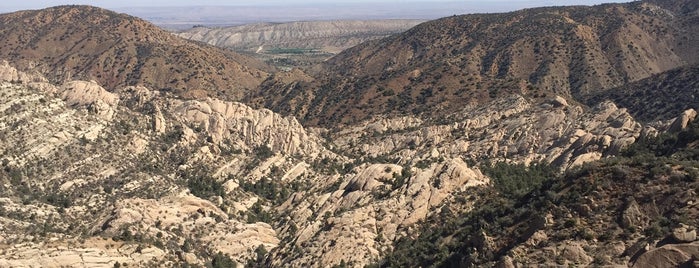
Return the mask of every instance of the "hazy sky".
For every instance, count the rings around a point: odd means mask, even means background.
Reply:
[[[392,0],[351,0],[331,1],[309,0],[241,0],[235,1],[213,0],[201,0],[197,1],[187,0],[152,0],[148,1],[138,0],[95,0],[91,1],[77,0],[3,0],[0,4],[0,11],[12,11],[24,9],[39,9],[52,6],[71,4],[85,4],[108,8],[136,7],[151,6],[200,6],[209,5],[232,6],[286,5],[320,4],[347,3],[404,3],[408,1]],[[560,0],[512,0],[508,1],[500,0],[487,0],[483,1],[469,0],[460,0],[465,4],[482,6],[495,5],[499,6],[510,3],[516,6],[542,6],[559,5],[582,4],[588,5],[606,2],[627,2],[629,1],[610,0],[606,1],[602,0],[584,0],[580,1]],[[439,2],[457,2],[453,0],[415,0],[409,2],[421,2],[439,4]]]

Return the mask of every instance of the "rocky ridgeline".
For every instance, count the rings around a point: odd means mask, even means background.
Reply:
[[[420,223],[456,199],[467,199],[470,188],[491,186],[490,180],[478,167],[488,162],[551,163],[563,170],[612,155],[643,136],[684,128],[697,114],[691,109],[673,121],[644,125],[609,101],[588,108],[560,97],[538,102],[515,94],[483,106],[474,105],[445,117],[433,120],[408,116],[376,119],[335,129],[305,129],[295,118],[216,99],[184,100],[137,85],[109,92],[93,81],[73,81],[54,86],[39,76],[27,75],[3,63],[0,67],[0,160],[3,168],[0,174],[0,266],[26,267],[37,266],[112,266],[116,263],[140,266],[165,266],[183,262],[204,265],[218,252],[236,262],[263,261],[272,266],[330,266],[344,262],[357,267],[375,262],[392,249],[394,240],[413,234]]]
[[[337,264],[343,260],[361,266],[380,258],[381,253],[391,249],[392,242],[404,235],[418,222],[439,211],[440,207],[470,187],[488,185],[490,180],[479,171],[478,164],[501,161],[530,164],[534,162],[554,164],[564,170],[589,162],[614,155],[643,135],[652,135],[669,128],[671,122],[660,122],[656,125],[660,130],[636,122],[626,111],[609,102],[604,102],[590,109],[566,101],[559,97],[543,103],[534,103],[520,96],[515,95],[486,106],[470,107],[440,122],[420,119],[411,116],[379,119],[344,128],[330,135],[335,151],[342,152],[359,165],[345,175],[334,175],[321,181],[337,183],[334,187],[323,186],[294,194],[279,210],[295,227],[281,230],[283,236],[292,235],[283,241],[273,260],[276,265],[289,264],[300,267],[315,264],[326,265]]]
[[[514,95],[485,105],[470,107],[448,117],[437,120],[427,120],[411,117],[402,117],[391,119],[379,119],[343,129],[335,136],[335,144],[340,148],[356,155],[363,155],[375,157],[385,155],[403,159],[409,162],[432,161],[437,158],[461,157],[476,162],[487,159],[491,161],[508,161],[525,163],[538,162],[552,163],[565,169],[617,153],[643,135],[654,135],[669,128],[670,122],[659,122],[653,126],[644,126],[632,118],[625,109],[619,108],[611,102],[603,102],[590,109],[576,104],[569,105],[565,99],[558,97],[542,103],[533,102],[519,95]]]
[[[202,127],[210,135],[214,143],[218,143],[224,140],[239,140],[238,145],[249,149],[253,146],[269,146],[272,150],[282,152],[289,155],[299,154],[317,157],[324,149],[319,144],[321,139],[309,135],[294,117],[284,117],[269,110],[255,110],[243,104],[221,101],[213,98],[201,101],[174,101],[169,104],[175,107],[175,114],[189,124]]]
[[[259,245],[271,250],[279,243],[276,233],[269,224],[246,219],[246,212],[259,198],[236,187],[240,181],[254,181],[268,175],[270,167],[303,166],[303,159],[332,154],[320,145],[320,138],[306,132],[294,118],[285,118],[266,110],[254,110],[242,104],[209,99],[202,101],[182,101],[142,87],[127,87],[112,94],[93,81],[70,81],[58,86],[47,83],[45,79],[19,72],[5,63],[0,66],[2,103],[0,125],[2,148],[0,152],[3,168],[0,222],[4,228],[0,236],[0,267],[66,266],[111,267],[116,263],[156,266],[184,262],[203,265],[211,254],[222,252],[241,264],[252,258]],[[192,194],[186,183],[197,176],[213,177],[229,197],[203,199]],[[265,145],[272,155],[258,159],[250,152]],[[286,177],[300,176],[293,172]]]

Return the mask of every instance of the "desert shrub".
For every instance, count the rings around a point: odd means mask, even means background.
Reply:
[[[260,145],[262,146],[259,146],[254,149],[254,153],[257,159],[261,161],[263,161],[269,158],[274,155],[274,153],[269,147],[265,145]]]
[[[236,263],[231,259],[229,255],[218,252],[218,253],[214,255],[211,261],[211,267],[214,268],[233,268],[237,267]]]
[[[494,164],[487,163],[481,166],[481,170],[493,180],[494,187],[502,194],[511,198],[519,198],[530,192],[530,191],[539,187],[546,181],[556,177],[556,169],[547,164],[534,164],[527,166],[520,164],[512,164],[503,162],[499,162]]]

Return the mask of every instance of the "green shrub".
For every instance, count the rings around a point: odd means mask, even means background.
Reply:
[[[508,197],[517,199],[527,194],[532,190],[540,187],[545,182],[556,176],[556,169],[546,164],[533,164],[528,167],[522,164],[512,164],[503,162],[499,162],[494,164],[487,163],[481,166],[481,170],[493,180],[494,187],[502,194]]]

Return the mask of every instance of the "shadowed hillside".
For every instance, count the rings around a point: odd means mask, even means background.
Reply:
[[[627,108],[632,115],[637,119],[647,122],[658,120],[666,120],[673,117],[688,108],[699,110],[699,65],[692,65],[684,67],[678,68],[612,89],[587,96],[584,99],[590,106],[605,100],[611,100],[621,107]]]

